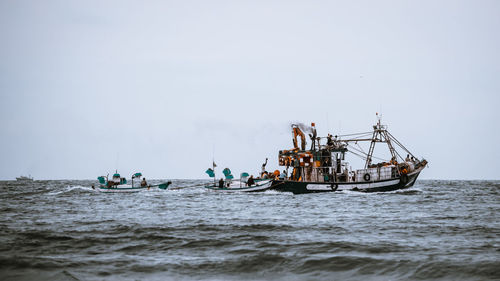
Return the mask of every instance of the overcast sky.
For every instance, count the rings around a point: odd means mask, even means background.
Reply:
[[[37,179],[89,179],[118,170],[125,176],[140,170],[147,178],[208,178],[204,172],[214,158],[219,168],[230,167],[235,175],[244,171],[256,174],[265,158],[269,157],[268,170],[278,169],[278,150],[292,148],[290,124],[316,122],[319,135],[370,131],[376,121],[375,112],[381,112],[390,132],[417,156],[427,158],[430,166],[421,175],[421,179],[500,179],[498,164],[500,157],[500,1],[210,1],[2,1],[0,5],[0,179],[12,179],[22,174],[31,174]],[[360,168],[351,154],[353,168]]]

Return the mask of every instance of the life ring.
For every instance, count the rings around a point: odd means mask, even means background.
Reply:
[[[407,174],[402,174],[400,180],[400,182],[403,186],[407,184],[409,179]]]
[[[366,173],[363,177],[364,180],[366,181],[370,181],[371,177],[369,173]]]

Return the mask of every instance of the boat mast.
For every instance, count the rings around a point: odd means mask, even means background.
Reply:
[[[365,168],[366,170],[371,163],[376,142],[383,142],[387,143],[392,158],[391,160],[396,159],[396,156],[399,156],[401,158],[394,148],[391,142],[391,139],[387,130],[386,126],[382,125],[381,124],[381,117],[380,117],[377,112],[378,123],[374,126],[373,125],[374,130],[366,160],[365,164]]]
[[[374,132],[371,141],[369,150],[367,156],[364,169],[367,169],[368,167],[371,163],[373,153],[375,145],[377,138],[378,132],[376,128],[378,127],[376,126],[374,126]]]

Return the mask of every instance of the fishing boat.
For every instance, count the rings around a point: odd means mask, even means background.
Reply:
[[[33,181],[33,177],[29,176],[28,177],[24,176],[19,176],[21,177],[16,177],[16,181],[21,182],[31,182]]]
[[[273,183],[272,180],[265,180],[263,181],[257,181],[255,185],[247,186],[245,182],[237,181],[235,181],[229,184],[225,184],[221,185],[216,184],[206,185],[205,188],[216,191],[227,192],[261,192],[269,189]]]
[[[223,169],[224,179],[222,178],[216,183],[215,176],[215,169],[216,165],[213,162],[213,168],[209,168],[206,172],[209,176],[214,178],[214,182],[211,184],[205,186],[207,189],[216,191],[225,192],[259,192],[264,191],[270,188],[272,184],[272,180],[268,179],[255,179],[246,172],[241,173],[239,180],[235,180],[229,168]]]
[[[92,186],[93,189],[96,189],[101,192],[108,193],[131,192],[138,192],[155,188],[163,189],[164,190],[168,188],[171,183],[170,181],[163,183],[155,185],[149,185],[146,183],[145,178],[141,182],[134,184],[134,179],[138,179],[136,182],[140,181],[140,176],[141,178],[143,173],[136,173],[132,175],[131,180],[131,184],[128,184],[127,179],[121,176],[119,173],[115,172],[113,175],[111,180],[108,180],[108,176],[100,176],[97,178],[100,184],[97,188]]]
[[[408,188],[413,186],[422,170],[427,166],[428,162],[424,159],[419,160],[388,131],[386,125],[382,125],[379,116],[377,124],[373,126],[373,131],[346,135],[329,136],[322,138],[317,136],[315,125],[313,122],[310,127],[301,129],[304,125],[293,124],[292,129],[294,149],[279,151],[279,165],[287,168],[282,174],[274,180],[270,189],[298,194],[307,193],[343,191],[348,190],[366,192],[382,192]],[[365,164],[362,169],[352,170],[345,157],[348,152],[363,159]],[[386,143],[391,159],[384,159],[374,156],[375,145],[379,143]],[[312,142],[310,149],[306,149],[306,141],[305,130],[310,132],[309,136]],[[365,152],[358,143],[369,142],[369,152]],[[297,136],[301,137],[301,147],[298,146]],[[321,139],[326,139],[326,144],[321,144]],[[292,173],[287,177],[290,167]],[[407,156],[403,158],[403,151]]]

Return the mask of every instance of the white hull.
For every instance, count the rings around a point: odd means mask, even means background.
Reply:
[[[267,181],[262,181],[258,183],[258,185],[249,186],[245,186],[245,183],[241,183],[241,187],[239,182],[235,182],[228,187],[218,188],[220,187],[214,186],[204,186],[208,189],[216,191],[225,192],[254,192],[263,191],[270,188],[273,181],[269,180]]]
[[[129,185],[121,185],[114,188],[110,188],[103,186],[96,187],[97,190],[104,193],[131,193],[138,192],[151,189],[150,187],[133,187]]]
[[[345,184],[339,185],[339,189],[344,190],[361,190],[359,191],[381,188],[400,184],[401,179],[399,178],[383,181],[364,183],[357,183],[353,182],[352,184]],[[400,187],[402,189],[413,186],[416,180],[418,175],[423,168],[414,171],[408,174],[409,181],[405,184]]]

